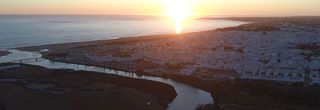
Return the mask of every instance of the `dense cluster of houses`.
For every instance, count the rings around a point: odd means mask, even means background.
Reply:
[[[211,31],[189,34],[174,38],[143,42],[133,43],[118,45],[109,45],[97,47],[97,50],[87,49],[86,53],[86,58],[98,63],[111,62],[133,62],[140,59],[154,63],[159,65],[158,70],[164,69],[167,65],[185,65],[178,74],[189,75],[193,75],[198,68],[215,68],[236,71],[238,75],[236,77],[244,79],[267,80],[293,82],[307,82],[311,84],[320,84],[320,56],[315,55],[315,56],[308,57],[301,53],[308,52],[309,54],[313,50],[304,50],[296,46],[301,44],[308,45],[315,45],[320,43],[320,28],[285,24],[278,26],[282,29],[280,31],[262,32],[234,31],[227,31],[223,32]],[[129,57],[123,57],[115,56],[109,52],[120,51],[128,53]],[[222,73],[221,78],[225,78]],[[303,31],[305,30],[314,30],[312,31]],[[221,77],[218,74],[217,79]],[[211,74],[215,74],[214,70]]]

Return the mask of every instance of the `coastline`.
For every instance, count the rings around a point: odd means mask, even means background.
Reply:
[[[165,39],[169,39],[173,37],[178,37],[195,34],[199,34],[209,32],[216,31],[216,29],[214,30],[207,30],[196,32],[194,32],[182,33],[178,35],[176,34],[167,34],[151,35],[141,36],[129,37],[113,39],[99,40],[90,41],[78,42],[52,44],[45,45],[33,46],[21,47],[13,48],[11,49],[15,49],[23,51],[31,51],[29,52],[35,51],[35,52],[39,51],[43,49],[56,50],[62,50],[76,48],[90,46],[104,45],[108,44],[109,45],[116,44],[120,45],[119,44],[137,43],[141,42],[154,41]]]
[[[211,17],[201,18],[199,19],[208,20],[231,20],[236,21],[251,22],[253,23],[258,22],[270,21],[281,20],[286,20],[290,19],[288,20],[301,19],[319,19],[319,16],[290,16],[286,17],[227,17],[217,18]]]
[[[110,44],[120,43],[133,42],[141,42],[145,41],[161,39],[166,38],[168,38],[172,36],[176,36],[173,34],[165,34],[163,35],[152,35],[144,36],[130,37],[114,39],[98,40],[93,41],[77,42],[66,43],[58,44],[52,44],[36,46],[22,47],[13,48],[15,49],[25,51],[38,51],[42,49],[59,50],[64,49],[68,49],[78,47],[83,47],[91,45],[95,45]]]
[[[119,101],[129,103],[128,101],[135,101],[131,102],[130,106],[136,109],[165,109],[171,101],[175,98],[176,94],[174,88],[169,85],[157,82],[138,79],[129,78],[113,75],[96,73],[94,72],[81,71],[65,70],[61,70],[47,69],[42,67],[20,64],[18,68],[23,68],[20,70],[8,70],[2,72],[0,82],[1,80],[0,88],[6,87],[17,88],[14,93],[29,94],[28,97],[36,98],[37,94],[30,94],[33,92],[43,94],[42,97],[52,97],[53,99],[66,98],[68,102],[62,101],[62,103],[77,103],[82,101],[86,99],[91,100],[90,98],[97,96],[105,97],[106,99],[99,99],[102,103],[105,102],[105,103],[112,102],[112,106],[107,104],[110,108],[116,107],[129,109],[133,109],[131,108],[121,107]],[[15,98],[13,97],[1,97],[0,102],[3,106],[9,109],[14,108],[10,104],[14,102],[16,106],[20,103],[9,101]],[[103,106],[98,106],[100,102],[96,104],[86,103],[89,105],[82,105],[83,109],[94,106],[97,106],[96,109],[103,109]],[[111,97],[119,96],[116,101],[107,94],[114,94],[115,95]],[[45,104],[57,101],[59,100],[53,100],[46,102],[51,99],[47,99],[44,103]],[[10,92],[11,89],[7,89],[9,90],[3,91],[0,95],[4,95],[6,92]],[[17,64],[1,64],[1,66],[15,65]],[[82,97],[85,99],[76,101],[77,97]],[[23,101],[28,99],[24,99],[20,101],[22,106],[24,106]],[[20,74],[21,70],[22,71],[29,74]],[[111,91],[118,91],[116,95]],[[87,96],[84,94],[97,94]],[[78,107],[69,105],[72,108],[76,108]],[[148,106],[140,106],[144,104],[150,105]],[[67,106],[59,106],[61,109]],[[143,102],[146,100],[151,100],[148,102]],[[35,106],[37,109],[36,105],[32,104],[31,106]],[[57,97],[49,96],[53,95]],[[137,98],[138,95],[141,98]],[[2,99],[5,103],[2,103]],[[40,109],[43,106],[39,106]],[[127,102],[123,100],[128,100]]]
[[[224,81],[208,80],[200,78],[196,76],[190,76],[180,75],[169,73],[159,73],[140,71],[133,71],[130,69],[121,66],[121,62],[115,66],[95,64],[94,62],[80,61],[85,59],[80,59],[76,61],[61,59],[44,55],[44,57],[54,61],[74,63],[88,65],[98,66],[121,70],[121,71],[136,72],[142,75],[158,76],[168,78],[182,82],[207,91],[211,93],[215,100],[215,103],[221,108],[227,109],[225,108],[233,109],[237,110],[256,109],[263,107],[267,110],[270,109],[307,109],[318,108],[317,104],[318,96],[315,92],[320,90],[316,87],[305,87],[299,83],[288,84],[286,83],[269,81],[249,80],[240,80]],[[58,44],[42,46],[27,47],[17,48],[18,50],[31,51],[38,51],[42,49],[49,49],[53,51],[64,52],[68,53],[68,51],[74,52],[71,50],[77,49],[86,48],[109,45],[120,45],[150,41],[154,41],[166,39],[180,39],[180,36],[184,36],[199,35],[207,33],[212,33],[228,31],[248,31],[252,31],[258,33],[266,33],[270,31],[274,31],[278,29],[270,27],[260,29],[260,27],[252,29],[251,27],[261,23],[265,23],[265,21],[260,21],[260,18],[257,23],[251,23],[239,26],[221,29],[190,33],[185,33],[180,35],[162,35],[146,36],[130,38],[124,38],[112,40],[91,41],[87,42],[78,43]],[[248,21],[253,21],[251,20],[245,20]]]

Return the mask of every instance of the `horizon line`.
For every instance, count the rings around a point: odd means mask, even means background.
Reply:
[[[0,14],[0,16],[167,16],[165,15],[160,15],[144,14]],[[192,17],[202,16],[203,17],[234,17],[320,17],[320,15],[286,15],[280,16],[282,15],[192,15]]]

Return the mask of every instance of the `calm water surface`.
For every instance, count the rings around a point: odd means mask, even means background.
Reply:
[[[175,33],[175,27],[171,22],[166,19],[158,17],[146,16],[0,16],[0,49],[20,47],[27,46],[32,46],[48,44],[87,41],[109,39],[124,37],[133,37],[143,35],[166,34],[170,34]],[[232,26],[243,24],[245,23],[243,22],[220,20],[193,20],[187,23],[183,28],[183,32],[187,32],[205,30],[213,29]]]

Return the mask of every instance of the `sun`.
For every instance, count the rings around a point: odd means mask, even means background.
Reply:
[[[171,17],[175,22],[176,34],[180,34],[182,30],[182,25],[181,27],[183,20],[184,20],[188,17],[192,15],[192,11],[191,2],[190,0],[167,0],[167,16]]]

